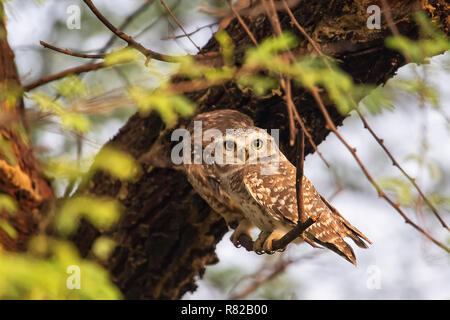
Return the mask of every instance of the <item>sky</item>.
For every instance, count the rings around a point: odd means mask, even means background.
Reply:
[[[329,135],[319,148],[333,168],[328,170],[317,155],[309,155],[305,162],[305,173],[321,194],[328,198],[344,217],[365,234],[374,243],[367,249],[354,248],[359,264],[355,267],[330,251],[311,248],[308,244],[299,245],[291,244],[284,255],[297,261],[287,268],[285,277],[289,279],[293,298],[304,299],[450,299],[450,256],[426,239],[403,220],[398,213],[383,200],[378,198],[375,191],[364,177],[356,162],[335,136]],[[413,93],[396,94],[393,110],[385,110],[380,114],[367,116],[367,120],[409,174],[418,178],[418,182],[425,191],[435,189],[450,197],[450,124],[441,114],[450,115],[450,57],[448,53],[432,58],[426,69],[426,80],[436,89],[439,99],[439,110],[428,103],[425,108],[421,108],[419,99]],[[67,15],[66,10],[69,5],[82,3],[77,1],[46,1],[42,4],[26,1],[15,0],[9,5],[8,16],[9,41],[16,55],[16,59],[23,82],[27,83],[39,77],[43,71],[51,72],[82,62],[61,58],[52,70],[43,70],[36,50],[40,40],[53,39],[51,18]],[[279,258],[278,254],[269,257],[247,252],[243,248],[237,249],[230,242],[228,233],[218,245],[217,252],[220,262],[216,265],[207,267],[206,280],[198,280],[199,289],[195,292],[185,295],[184,299],[218,299],[229,298],[247,286],[250,280],[246,277],[234,279],[236,283],[232,289],[225,291],[214,288],[208,280],[208,275],[235,268],[248,275],[257,271],[266,264]],[[339,131],[357,151],[362,160],[376,179],[400,175],[357,117],[353,115],[345,120]],[[407,214],[422,225],[441,241],[448,243],[449,235],[431,214],[419,215],[413,210],[406,209]],[[188,40],[169,45],[166,41],[160,41],[160,33],[150,34],[140,41],[166,52],[181,51],[196,52]],[[124,124],[119,121],[111,121],[93,134],[92,139],[96,142],[84,152],[95,152]],[[425,158],[435,165],[442,177],[440,181],[433,180],[426,168],[420,168],[410,156],[424,153],[421,146],[424,128],[429,146]],[[53,133],[46,133],[40,142],[54,149],[62,147],[63,137]],[[108,38],[109,34],[99,34],[83,45],[82,50],[98,49]],[[185,25],[188,31],[211,22],[204,15],[198,16],[192,15]],[[117,1],[112,9],[106,1],[95,1],[100,9],[124,12],[133,10]],[[400,69],[394,79],[410,79],[415,76],[415,66],[408,65]],[[203,46],[211,35],[211,31],[206,29],[194,36],[194,41]],[[56,45],[73,47],[73,33],[69,39],[58,37]],[[334,174],[342,179],[343,190],[332,196],[337,190]],[[449,211],[441,210],[442,215],[449,224]],[[424,73],[424,65],[416,68],[419,74]],[[77,33],[75,29],[66,32]]]

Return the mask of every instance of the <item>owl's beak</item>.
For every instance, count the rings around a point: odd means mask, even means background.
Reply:
[[[247,149],[244,149],[243,152],[242,151],[239,157],[244,163],[249,159],[249,153]]]

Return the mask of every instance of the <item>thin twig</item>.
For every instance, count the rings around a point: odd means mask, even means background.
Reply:
[[[251,294],[265,284],[269,282],[286,270],[286,268],[294,264],[308,260],[316,257],[320,252],[320,251],[315,250],[307,254],[294,258],[295,259],[284,257],[278,262],[274,265],[272,270],[267,274],[267,265],[264,265],[252,276],[255,280],[239,293],[235,294],[230,297],[231,300],[236,300],[243,299]],[[242,283],[242,280],[238,281]]]
[[[292,99],[291,94],[291,81],[286,79],[282,77],[280,77],[280,82],[281,86],[285,92],[284,97],[286,104],[288,112],[289,131],[290,135],[290,146],[293,146],[295,142],[296,129],[294,119],[294,112],[295,106],[292,102],[291,104]]]
[[[298,135],[296,139],[297,145],[296,156],[297,154],[296,161],[296,182],[297,200],[298,222],[303,223],[305,219],[303,192],[303,187],[304,163],[305,147],[304,134],[303,130],[298,130]]]
[[[72,51],[73,50],[64,49],[54,46],[43,41],[40,41],[40,44],[45,47],[54,51],[64,54],[72,56],[81,58],[94,59],[104,59],[106,55],[104,54],[85,54]]]
[[[169,15],[166,9],[164,12],[160,12],[160,13],[156,19],[150,23],[135,35],[134,38],[139,38],[149,30],[163,18],[169,17],[167,16]],[[181,2],[181,0],[177,0],[175,4],[171,7],[171,11],[173,12],[177,9]],[[159,6],[158,9],[159,11]]]
[[[255,46],[258,46],[258,43],[255,37],[248,27],[244,20],[242,18],[239,13],[234,7],[231,0],[227,0],[228,4],[231,10],[238,20],[241,25],[249,36]]]
[[[189,33],[185,34],[168,36],[162,39],[163,40],[173,40],[183,38],[187,36],[191,36],[199,32],[204,29],[209,28],[211,29],[211,33],[212,31],[212,27],[218,25],[217,21],[213,23],[209,24],[199,27],[195,30]]]
[[[166,10],[175,22],[192,44],[196,47],[198,51],[201,51],[201,49],[192,39],[187,33],[183,26],[180,22],[176,17],[172,11],[166,4],[164,0],[160,0],[161,3]]]
[[[129,46],[134,48],[139,51],[148,58],[151,58],[163,61],[171,61],[172,57],[167,55],[156,52],[146,48],[141,44],[133,39],[133,38],[114,26],[107,18],[103,16],[93,3],[91,0],[83,0],[85,3],[98,19],[112,32],[116,35],[123,40],[128,43]]]
[[[141,13],[145,11],[148,7],[154,3],[154,0],[148,0],[144,3],[126,18],[124,21],[119,27],[120,30],[125,30],[126,27],[132,23],[134,19],[138,17]],[[115,34],[109,38],[109,39],[102,49],[100,49],[100,53],[105,53],[114,43],[117,38]]]
[[[399,169],[402,173],[410,182],[416,189],[424,201],[429,207],[440,222],[444,228],[448,230],[448,226],[439,214],[437,209],[425,195],[421,189],[417,184],[415,179],[410,176],[401,166],[384,144],[384,140],[378,137],[374,131],[369,125],[359,108],[357,108],[356,111],[363,123],[365,128],[367,129],[382,148],[391,160],[393,165]]]
[[[396,203],[387,196],[379,185],[375,181],[367,169],[363,164],[360,159],[356,154],[356,150],[349,145],[345,139],[341,136],[333,122],[321,98],[317,88],[309,88],[324,117],[330,129],[350,152],[356,161],[367,178],[375,188],[377,190],[379,197],[383,198],[404,218],[405,222],[411,225],[420,232],[437,245],[442,248],[448,252],[450,252],[450,249],[440,242],[433,237],[422,228],[409,219],[407,215],[403,211],[397,203]]]
[[[291,20],[294,24],[313,47],[319,55],[323,56],[324,55],[321,50],[319,46],[317,44],[308,34],[304,29],[299,23],[293,14],[286,1],[287,0],[282,0],[283,4],[284,7],[289,16],[290,16]]]
[[[424,201],[429,207],[435,215],[442,225],[442,226],[448,230],[448,227],[444,221],[439,214],[437,209],[425,195],[414,179],[403,169],[395,158],[385,145],[383,140],[378,137],[374,131],[369,125],[356,102],[352,98],[352,102],[356,111],[364,125],[365,128],[370,132],[373,137],[386,153],[393,163],[411,183],[416,189]],[[288,6],[287,5],[286,0],[283,0],[283,3],[289,16],[294,24],[302,33],[307,39],[316,51],[320,57],[325,57],[319,46],[306,32],[299,23]],[[383,4],[384,10],[385,15],[392,33],[398,36],[399,32],[392,20],[392,16],[390,14],[390,9],[385,1],[383,0]],[[324,59],[329,69],[331,68],[326,59]]]
[[[288,259],[283,259],[282,261],[276,264],[274,269],[267,275],[259,277],[256,275],[256,280],[254,281],[246,288],[241,292],[232,296],[230,299],[233,300],[239,300],[243,299],[249,295],[254,292],[263,285],[269,282],[275,278],[280,274],[285,271],[287,267],[295,261]],[[264,268],[257,273],[260,274],[266,269]]]
[[[391,13],[391,9],[386,0],[381,0],[382,5],[383,9],[383,14],[385,15],[388,25],[389,29],[390,29],[394,36],[400,36],[400,33],[397,27],[393,21]]]
[[[100,62],[96,63],[86,64],[78,67],[70,68],[50,76],[44,77],[29,84],[23,86],[24,91],[29,91],[35,89],[35,88],[53,81],[61,79],[69,75],[74,75],[84,73],[90,71],[97,70],[105,67],[106,66],[104,62]]]

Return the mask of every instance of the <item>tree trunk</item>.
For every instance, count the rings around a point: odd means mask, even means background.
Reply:
[[[3,3],[0,3],[0,108],[1,115],[0,120],[0,193],[7,194],[18,203],[18,211],[12,216],[4,210],[0,210],[0,219],[6,220],[15,230],[16,236],[6,233],[4,229],[0,228],[0,247],[9,250],[23,250],[29,236],[36,230],[40,217],[40,211],[44,204],[54,196],[49,183],[41,176],[39,165],[30,147],[20,134],[25,128],[23,121],[23,101],[20,96],[21,87],[14,60],[14,55],[7,41],[6,24],[3,8]],[[11,96],[16,93],[16,98],[11,100]],[[10,95],[8,100],[6,95]]]

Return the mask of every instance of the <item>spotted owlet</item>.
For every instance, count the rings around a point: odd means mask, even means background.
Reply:
[[[188,127],[194,147],[191,154],[198,160],[190,164],[184,164],[189,182],[205,201],[217,212],[222,215],[228,224],[235,229],[231,239],[235,246],[239,245],[239,236],[244,233],[250,236],[250,229],[256,227],[261,231],[252,249],[257,252],[272,252],[272,240],[278,240],[296,226],[298,219],[296,189],[296,167],[290,163],[279,149],[273,137],[264,130],[255,126],[249,117],[237,111],[224,109],[197,115]],[[296,242],[304,241],[313,246],[323,246],[337,253],[355,265],[356,259],[353,249],[343,239],[348,236],[360,247],[367,248],[366,242],[371,243],[361,232],[354,227],[323,197],[319,194],[309,180],[304,175],[302,187],[305,219],[311,218],[315,221]],[[195,124],[200,125],[202,132],[199,143],[195,144],[194,139]]]

